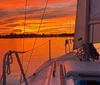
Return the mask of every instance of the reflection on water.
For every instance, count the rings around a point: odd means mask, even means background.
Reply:
[[[51,40],[51,50],[52,48],[51,54],[52,58],[55,58],[60,56],[64,54],[65,54],[65,40],[69,38],[39,38],[36,43],[35,48],[33,52],[29,67],[28,69],[27,76],[32,75],[32,74],[41,64],[47,60],[48,60],[49,56],[49,40]],[[23,49],[23,39],[19,38],[21,39],[0,39],[0,48],[1,46],[0,51],[0,76],[2,72],[2,62],[3,56],[5,53],[6,52],[9,50],[13,50],[22,51]],[[17,64],[16,60],[14,56],[14,61],[12,65],[11,66],[12,71],[11,75],[7,76],[8,77],[7,81],[9,82],[9,81],[14,85],[16,82],[16,84],[20,83],[17,81],[19,81],[20,73],[18,63]],[[24,49],[25,51],[30,50],[31,50],[34,43],[34,40],[36,39],[32,38],[28,38],[24,39]],[[31,51],[28,52],[23,55],[24,56],[23,61],[23,67],[25,71],[30,57]],[[20,59],[22,60],[22,55],[20,55]]]

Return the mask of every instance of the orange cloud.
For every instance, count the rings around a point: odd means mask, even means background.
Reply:
[[[76,9],[76,0],[52,0],[48,1],[48,3],[44,17],[44,18],[43,22],[41,26],[40,33],[59,33],[68,32],[69,28],[68,26],[69,22],[73,25],[72,28],[73,30],[74,28],[75,15]],[[0,29],[1,33],[5,32],[5,31],[9,33],[13,32],[16,33],[22,33],[24,29],[24,24],[25,18],[24,20],[25,14],[25,0],[20,0],[20,4],[18,1],[19,0],[2,0],[4,1],[0,1]],[[27,10],[26,23],[25,32],[34,33],[38,30],[41,20],[41,18],[43,14],[45,3],[46,3],[45,0],[29,0],[27,4],[28,4]]]

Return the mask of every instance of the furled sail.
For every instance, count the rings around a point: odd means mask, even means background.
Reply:
[[[90,42],[96,43],[100,43],[100,36],[99,38],[100,34],[100,0],[90,0],[90,18],[89,22],[90,28]]]
[[[100,41],[99,34],[100,36],[100,0],[78,0],[77,8],[76,21],[75,35],[74,40],[74,49],[81,47],[83,44],[90,42],[95,43],[99,43]]]
[[[81,47],[81,46],[87,42],[87,37],[86,39],[87,31],[87,25],[88,27],[87,22],[87,1],[89,0],[78,0],[77,4],[77,8],[76,19],[76,24],[75,31],[74,44],[74,49]]]
[[[100,23],[100,0],[90,0],[90,19],[89,23],[94,24]]]

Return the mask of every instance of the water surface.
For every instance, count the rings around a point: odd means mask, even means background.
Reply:
[[[71,38],[66,38],[66,37],[64,38],[39,38],[37,39],[35,47],[31,57],[31,58],[28,70],[27,71],[27,78],[30,74],[31,76],[35,70],[44,62],[49,59],[49,40],[51,40],[51,54],[52,58],[55,58],[65,54],[65,41],[66,39],[70,39]],[[23,56],[23,67],[26,72],[27,65],[30,58],[31,52],[33,51],[29,51],[30,50],[31,50],[34,44],[35,40],[35,38],[25,38],[24,41],[24,47],[23,46],[23,39],[21,38],[17,38],[15,39],[0,39],[0,76],[2,72],[2,62],[3,56],[7,51],[12,50],[23,51],[23,48],[25,50],[24,51],[28,51],[30,52],[28,52],[23,55],[20,55],[20,59],[22,62],[22,56]],[[16,84],[20,83],[17,81],[19,81],[20,73],[19,67],[15,57],[14,56],[14,60],[12,66],[11,64],[11,68],[12,72],[11,75],[7,76],[7,81],[13,83],[11,84]]]

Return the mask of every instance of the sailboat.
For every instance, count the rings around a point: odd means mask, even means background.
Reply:
[[[20,85],[100,85],[100,64],[98,54],[94,46],[92,45],[100,42],[99,33],[100,14],[100,0],[78,0],[77,3],[76,23],[74,42],[74,46],[73,49],[78,51],[76,52],[70,52],[57,58],[53,59],[51,59],[47,61],[38,68],[30,77],[26,78],[26,76],[25,75],[19,59],[16,51],[11,51],[5,54],[5,56],[8,55],[12,54],[10,53],[15,53],[19,62],[20,67],[23,75],[23,80]],[[5,67],[5,61],[4,59],[3,70],[3,85],[7,85],[6,82],[6,70],[4,69]],[[97,53],[97,55],[95,54]]]

